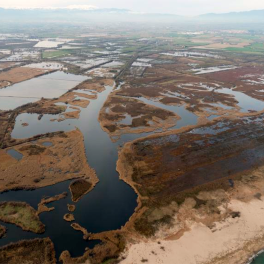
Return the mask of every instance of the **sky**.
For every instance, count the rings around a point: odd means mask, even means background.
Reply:
[[[207,13],[221,13],[235,11],[242,11],[264,9],[264,0],[44,0],[0,0],[0,7],[63,7],[80,5],[88,7],[91,6],[101,8],[116,8],[129,9],[136,12],[159,13],[167,13],[191,16]]]

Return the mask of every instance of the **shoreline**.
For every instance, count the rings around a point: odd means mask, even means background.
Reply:
[[[131,186],[138,196],[137,200],[138,204],[133,215],[122,229],[124,231],[128,231],[132,237],[127,239],[127,247],[120,259],[122,264],[140,263],[144,259],[153,264],[163,263],[170,264],[235,264],[240,263],[251,264],[254,258],[263,252],[264,238],[264,232],[261,228],[262,222],[261,220],[264,216],[264,201],[262,188],[264,185],[264,166],[252,170],[243,172],[240,180],[235,180],[235,188],[224,191],[228,201],[218,207],[222,213],[223,205],[230,212],[238,212],[242,214],[234,220],[230,217],[225,217],[220,221],[216,220],[210,223],[218,228],[211,228],[208,221],[208,226],[202,224],[203,217],[210,217],[210,213],[203,215],[196,212],[194,220],[191,210],[195,210],[191,206],[186,213],[186,219],[182,220],[182,215],[178,220],[176,215],[175,217],[176,224],[180,221],[184,228],[168,227],[160,227],[152,238],[147,238],[136,232],[133,225],[136,219],[145,212],[146,207],[142,207],[142,203],[146,198],[141,196],[137,189],[137,185],[132,178],[132,167],[126,159],[126,153],[131,147],[133,143],[142,140],[141,138],[125,144],[119,154],[116,168],[119,174],[119,178]],[[176,131],[171,131],[168,133],[161,133],[144,137],[144,139],[156,137],[160,135],[175,133]],[[198,255],[202,252],[201,260],[196,261],[194,254]],[[177,130],[178,133],[192,129],[187,127]],[[197,197],[202,193],[213,193],[220,190],[204,192],[202,190]],[[165,251],[160,250],[160,246],[165,247]],[[205,243],[204,248],[199,248],[200,245]],[[181,250],[191,247],[187,252]],[[151,253],[159,251],[158,256]],[[183,210],[181,204],[179,211]],[[222,242],[221,238],[226,239]],[[256,196],[261,193],[260,197]],[[211,244],[208,242],[215,241]],[[255,223],[254,217],[257,219]]]
[[[264,247],[263,249],[258,252],[258,253],[253,255],[253,256],[248,259],[248,262],[244,263],[247,264],[251,264],[255,259],[257,257],[263,253],[264,253]]]
[[[154,264],[162,262],[168,264],[179,264],[183,263],[188,264],[232,264],[243,263],[248,264],[252,263],[253,258],[263,252],[263,250],[259,251],[263,247],[264,239],[264,233],[261,229],[261,224],[255,231],[253,227],[254,221],[248,230],[242,232],[242,228],[245,228],[245,225],[243,215],[241,220],[236,220],[230,219],[215,224],[222,225],[218,230],[213,232],[207,227],[200,223],[193,223],[189,231],[188,229],[176,239],[166,237],[160,238],[153,238],[145,241],[141,240],[130,243],[123,255],[126,258],[120,263],[124,264],[139,263],[141,259],[147,259],[150,263]],[[230,203],[236,208],[240,207],[241,204],[247,210],[251,205],[249,207],[237,200],[234,200]],[[260,201],[253,201],[253,210],[256,204],[254,203]],[[252,256],[256,251],[260,252],[256,255]],[[158,255],[152,255],[154,251]],[[254,234],[259,231],[258,235]],[[259,220],[263,218],[263,214]],[[250,213],[252,216],[252,211]]]

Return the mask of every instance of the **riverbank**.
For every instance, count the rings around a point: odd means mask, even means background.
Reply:
[[[123,230],[130,232],[130,237],[127,237],[127,247],[125,252],[121,257],[126,259],[120,263],[128,264],[144,262],[174,264],[229,264],[246,263],[250,257],[263,249],[264,237],[262,222],[264,214],[264,177],[261,123],[253,115],[250,119],[245,118],[238,120],[227,120],[194,129],[187,128],[169,133],[154,135],[127,143],[120,152],[117,167],[121,179],[130,185],[138,195],[138,207]]]

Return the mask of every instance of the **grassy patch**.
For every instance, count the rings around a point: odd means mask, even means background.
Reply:
[[[109,260],[105,260],[102,264],[112,264],[116,263],[117,260],[115,259],[107,259]]]
[[[14,224],[20,227],[24,230],[29,231],[36,233],[42,233],[45,231],[45,227],[43,223],[39,220],[39,218],[36,214],[36,212],[32,207],[27,204],[23,202],[4,202],[0,203],[0,219],[1,221]]]
[[[160,209],[157,208],[151,208],[153,209],[148,209],[140,218],[136,219],[134,226],[137,232],[147,237],[150,237],[154,235],[159,226],[164,225],[170,225],[172,220],[172,216],[165,213],[166,212],[161,212],[161,213],[155,220],[155,217],[153,217],[153,212],[154,212]]]
[[[204,46],[209,44],[210,43],[204,42],[197,43],[191,41],[193,40],[186,38],[177,38],[174,40],[174,44],[179,45],[191,47],[196,46]]]
[[[64,57],[65,56],[70,55],[76,51],[73,50],[56,50],[52,51],[44,51],[42,54],[43,59],[52,58]]]
[[[129,46],[131,47],[126,47],[122,49],[122,52],[126,53],[131,52],[135,52],[136,51],[141,47],[137,46]]]
[[[226,48],[226,50],[231,51],[240,52],[249,53],[264,54],[264,44],[262,43],[253,43],[252,45],[244,47],[245,48],[238,48],[232,47]]]

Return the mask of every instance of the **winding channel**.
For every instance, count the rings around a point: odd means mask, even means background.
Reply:
[[[51,115],[44,115],[42,119],[38,120],[38,114],[21,114],[17,117],[15,126],[11,136],[14,138],[27,138],[39,134],[63,130],[68,131],[78,127],[83,132],[87,161],[91,167],[95,169],[97,175],[100,181],[93,190],[83,197],[76,205],[76,209],[74,213],[76,222],[88,230],[88,232],[96,233],[111,230],[119,229],[125,224],[133,213],[137,205],[136,201],[137,197],[133,189],[124,182],[120,180],[116,168],[116,164],[118,157],[118,147],[128,141],[148,135],[147,133],[122,135],[118,142],[113,143],[107,133],[103,131],[98,120],[99,112],[107,98],[114,88],[106,85],[106,90],[98,94],[97,100],[90,100],[88,107],[81,110],[79,119],[67,119],[61,122],[52,122],[49,120],[55,117]],[[8,229],[7,236],[0,240],[0,246],[23,239],[30,239],[38,237],[50,237],[54,244],[57,260],[63,250],[68,250],[73,257],[81,256],[84,252],[86,247],[93,247],[99,241],[87,241],[83,240],[82,233],[75,230],[63,219],[63,215],[68,213],[67,205],[72,203],[70,194],[68,189],[70,181],[66,181],[58,184],[30,191],[23,190],[19,191],[11,191],[0,194],[0,201],[22,201],[26,202],[36,209],[39,202],[43,196],[52,196],[67,191],[69,195],[64,199],[50,204],[56,208],[53,211],[40,214],[40,219],[46,226],[46,230],[44,234],[40,235],[24,231],[20,228],[10,224],[4,224]],[[24,127],[20,124],[27,122],[30,126]],[[188,121],[195,124],[197,120],[195,118]],[[187,125],[183,121],[180,126]]]
[[[137,205],[135,192],[124,182],[119,180],[119,176],[116,170],[116,164],[118,157],[117,144],[112,143],[107,133],[102,130],[97,118],[100,110],[113,88],[108,86],[105,91],[99,94],[97,100],[91,100],[89,106],[81,111],[80,118],[75,120],[66,120],[60,123],[54,122],[50,122],[49,116],[46,116],[37,123],[35,123],[36,116],[29,114],[18,117],[12,136],[16,138],[20,138],[29,137],[41,133],[62,130],[68,131],[77,127],[83,132],[87,160],[90,166],[96,170],[96,173],[100,181],[94,190],[89,193],[78,202],[74,214],[77,223],[84,227],[90,232],[95,233],[104,231],[117,229],[124,225],[132,214]],[[26,232],[13,225],[5,224],[8,229],[6,237],[0,240],[0,246],[23,239],[28,239],[38,237],[50,237],[55,246],[57,259],[62,251],[67,250],[74,256],[78,256],[83,254],[86,247],[92,247],[97,241],[87,241],[83,240],[81,232],[76,231],[63,219],[63,215],[68,213],[67,204],[72,203],[70,194],[68,188],[70,182],[66,181],[55,185],[30,191],[9,191],[0,195],[0,201],[24,201],[28,203],[36,209],[39,202],[43,196],[53,196],[68,191],[68,198],[52,203],[56,210],[46,213],[40,214],[40,219],[46,226],[46,232],[42,235]],[[29,125],[25,130],[20,124],[20,120],[27,120]]]

